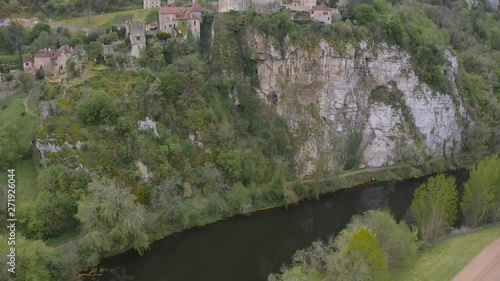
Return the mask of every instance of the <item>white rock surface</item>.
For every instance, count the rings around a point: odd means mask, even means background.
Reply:
[[[141,177],[141,180],[145,182],[149,182],[153,175],[150,171],[148,167],[142,161],[138,160],[135,162],[136,166],[137,167]]]
[[[300,174],[311,174],[314,169],[319,153],[337,150],[353,132],[358,132],[362,135],[360,167],[377,167],[393,163],[396,152],[396,140],[413,146],[414,142],[410,133],[410,126],[400,110],[380,103],[370,103],[369,96],[372,90],[383,85],[392,91],[401,91],[403,96],[402,100],[410,110],[412,120],[423,140],[428,153],[435,154],[442,154],[444,145],[447,153],[456,152],[461,148],[463,130],[457,123],[456,114],[467,118],[454,84],[452,88],[455,103],[450,95],[433,92],[426,84],[421,82],[412,70],[409,55],[397,48],[383,45],[369,47],[365,41],[357,48],[349,44],[342,50],[336,50],[325,41],[320,41],[318,47],[306,50],[290,43],[282,56],[267,38],[256,35],[253,46],[259,58],[258,71],[260,83],[259,96],[268,103],[272,94],[278,101],[274,107],[278,113],[286,118],[293,132],[302,138],[302,144],[296,156],[297,167]],[[458,68],[458,60],[449,52],[445,52],[449,62],[443,67],[446,77],[453,82]]]
[[[156,122],[155,122],[148,118],[150,117],[145,117],[147,118],[143,121],[138,121],[138,130],[140,131],[144,131],[153,130],[155,137],[159,137],[159,135],[157,129]]]
[[[52,139],[45,139],[43,140],[37,139],[35,145],[38,150],[39,150],[41,158],[41,163],[45,163],[47,159],[45,156],[46,153],[55,153],[60,151],[64,148],[66,147],[72,149],[80,149],[81,145],[81,144],[80,140],[73,144],[71,144],[66,141],[61,145],[60,146],[55,144],[56,140]]]

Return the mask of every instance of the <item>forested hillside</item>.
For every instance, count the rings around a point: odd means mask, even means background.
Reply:
[[[150,242],[190,227],[207,224],[222,218],[271,206],[288,204],[346,185],[337,176],[344,170],[393,164],[401,168],[399,177],[415,176],[463,166],[467,155],[500,151],[500,13],[481,1],[472,10],[463,1],[429,2],[350,1],[341,11],[343,19],[330,25],[292,18],[289,12],[258,14],[252,11],[242,13],[204,14],[200,41],[148,38],[147,48],[138,60],[128,62],[119,56],[104,56],[97,38],[124,36],[111,29],[85,35],[60,28],[57,32],[41,25],[28,31],[0,28],[0,49],[16,54],[19,49],[36,51],[42,41],[59,47],[63,41],[85,51],[83,69],[76,69],[74,59],[68,63],[68,84],[61,84],[38,80],[33,83],[31,76],[6,74],[19,96],[1,101],[0,114],[0,169],[30,166],[31,183],[25,185],[24,198],[30,198],[18,212],[20,233],[26,238],[20,241],[30,245],[22,255],[32,263],[19,266],[25,271],[38,270],[38,280],[71,280],[76,273],[71,270],[95,266],[100,258],[133,248],[144,252]],[[355,75],[345,74],[348,93],[355,93],[356,100],[351,100],[352,107],[341,105],[336,117],[325,116],[315,95],[334,103],[335,90],[319,90],[325,83],[314,84],[316,77],[325,76],[313,62],[326,57],[352,61],[352,65],[338,67],[344,70],[351,66]],[[370,116],[397,120],[384,127],[397,128],[391,135],[378,137],[390,144],[391,158],[379,163],[373,160],[379,156],[370,152]],[[80,230],[83,237],[75,250],[58,257],[41,242],[75,230]],[[27,1],[26,6],[61,14],[80,14],[89,2]],[[294,79],[265,66],[280,64],[279,69],[313,81],[309,84],[286,84]],[[396,74],[372,71],[385,63],[404,65]],[[439,107],[425,108],[417,116],[415,103],[436,99]],[[109,11],[138,1],[108,1],[108,6],[96,5]],[[2,12],[18,12],[15,0],[0,3]],[[305,60],[298,68],[287,68],[286,60],[294,56]],[[403,76],[412,81],[410,91],[395,83]],[[437,125],[427,132],[419,119]],[[326,139],[322,144],[308,145],[308,139]],[[439,124],[440,114],[447,111],[447,123]],[[32,254],[39,249],[48,253],[42,257]],[[275,83],[274,77],[285,77],[287,82]],[[48,40],[50,34],[61,39],[56,42]],[[440,134],[442,138],[430,143],[432,136]],[[32,108],[35,114],[25,113],[24,108]],[[326,178],[334,180],[327,185],[321,182]],[[374,125],[373,132],[385,131]],[[445,129],[451,123],[456,131]]]

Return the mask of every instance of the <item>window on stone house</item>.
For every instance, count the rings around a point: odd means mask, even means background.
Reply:
[[[330,17],[328,17],[327,19],[329,22],[330,18]]]
[[[196,21],[194,21],[194,26],[196,26]]]
[[[169,27],[172,27],[171,23],[170,25],[169,23]]]
[[[140,41],[140,36],[137,36],[136,39],[138,41]]]

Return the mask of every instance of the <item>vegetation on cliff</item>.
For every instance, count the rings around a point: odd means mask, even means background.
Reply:
[[[459,57],[460,69],[457,84],[468,111],[476,122],[466,139],[466,150],[500,150],[500,80],[499,13],[490,10],[482,3],[474,10],[465,9],[465,3],[391,3],[376,1],[350,1],[343,13],[344,19],[331,25],[291,19],[289,12],[259,14],[252,12],[205,15],[200,42],[149,39],[147,50],[141,55],[136,72],[125,71],[123,62],[117,56],[104,60],[97,38],[106,41],[122,36],[112,29],[90,34],[72,33],[63,28],[53,31],[41,24],[28,31],[18,27],[0,28],[0,52],[15,54],[22,45],[29,44],[31,52],[42,45],[83,44],[88,54],[86,77],[74,67],[75,61],[68,63],[68,74],[75,82],[63,86],[41,81],[33,88],[33,81],[23,74],[16,77],[6,73],[6,79],[15,81],[17,91],[40,103],[41,121],[23,111],[22,99],[13,97],[1,103],[2,123],[0,127],[0,168],[7,168],[32,159],[39,171],[26,186],[35,198],[20,211],[19,229],[27,239],[49,239],[76,228],[82,229],[84,237],[71,257],[58,262],[51,253],[46,254],[53,261],[32,257],[41,268],[53,270],[48,274],[40,273],[38,280],[56,280],[65,273],[63,269],[95,265],[100,256],[117,253],[129,248],[145,249],[147,242],[190,227],[207,224],[221,218],[277,204],[287,204],[326,190],[322,185],[325,157],[335,157],[339,167],[356,168],[361,135],[352,135],[352,144],[338,155],[321,155],[312,186],[301,182],[287,183],[296,179],[294,158],[299,138],[290,133],[287,122],[260,99],[255,88],[259,83],[256,70],[257,60],[249,41],[255,34],[268,36],[283,55],[288,43],[311,49],[323,38],[341,53],[348,42],[356,46],[362,41],[397,45],[410,54],[416,73],[436,91],[451,93],[450,84],[442,68],[445,48]],[[360,228],[354,227],[340,236],[343,241],[317,247],[342,262],[367,261],[367,265],[359,264],[361,273],[374,272],[385,278],[386,271],[405,256],[383,248],[387,239],[364,219],[359,219]],[[498,217],[498,201],[491,200],[493,192],[489,185],[480,191],[470,189],[479,181],[472,177],[465,198],[476,192],[486,199],[484,206],[469,198],[462,204],[474,225],[486,221],[480,213],[487,213],[488,220]],[[391,228],[412,250],[411,233],[406,228],[391,222]],[[300,267],[291,271],[313,278],[336,268],[306,269]],[[387,92],[375,93],[373,99],[399,106],[399,101],[387,98]],[[426,161],[417,161],[414,168],[425,169]],[[90,206],[100,205],[100,213],[93,213]],[[129,220],[130,227],[124,227],[123,215]],[[118,209],[124,211],[119,213],[105,212]],[[116,195],[126,199],[117,203]]]

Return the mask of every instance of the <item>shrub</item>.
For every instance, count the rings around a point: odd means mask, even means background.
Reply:
[[[83,123],[90,124],[94,124],[100,122],[112,122],[116,119],[117,115],[117,110],[113,100],[110,95],[103,91],[98,91],[85,98],[81,101],[77,107],[77,113],[80,119]]]
[[[7,73],[6,75],[5,73],[5,78],[7,82],[11,82],[13,79],[13,74],[11,73]]]
[[[359,229],[364,226],[371,230],[380,242],[380,249],[387,260],[390,267],[395,267],[403,263],[410,258],[415,255],[418,247],[416,233],[412,232],[403,220],[398,224],[389,212],[378,210],[370,210],[361,215],[355,215],[345,229],[354,230]]]
[[[375,8],[371,5],[367,4],[361,4],[356,7],[356,18],[359,23],[363,25],[369,25],[374,22],[377,16],[377,12]]]
[[[41,66],[36,72],[35,76],[37,80],[40,80],[44,78],[45,76],[45,72],[43,68]]]

